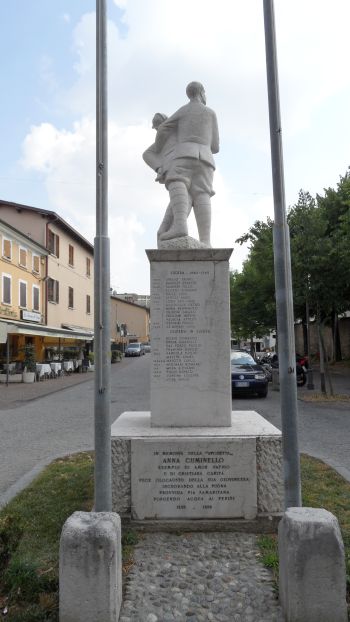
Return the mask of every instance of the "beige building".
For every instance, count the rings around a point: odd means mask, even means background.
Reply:
[[[115,344],[117,344],[119,348],[124,350],[125,346],[131,342],[149,342],[150,336],[150,314],[149,309],[136,303],[130,302],[113,294],[111,296],[111,341]]]
[[[45,291],[41,309],[43,321],[47,328],[43,346],[42,360],[49,358],[52,354],[65,348],[78,351],[87,348],[93,337],[94,318],[93,313],[93,246],[82,236],[54,212],[0,200],[0,219],[45,249],[44,262],[44,273]]]

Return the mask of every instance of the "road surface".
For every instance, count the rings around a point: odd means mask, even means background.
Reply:
[[[44,392],[51,386],[54,393],[26,402],[10,402],[6,407],[6,387],[0,387],[2,394],[0,414],[0,504],[6,503],[11,497],[27,484],[42,467],[56,457],[93,448],[93,421],[94,381],[91,373],[91,380],[85,377],[82,383],[60,390],[60,379],[41,383],[40,390]],[[350,404],[338,402],[330,404],[318,403],[308,403],[298,400],[299,412],[299,442],[301,451],[322,459],[335,468],[350,481]],[[111,367],[112,380],[111,399],[111,423],[124,411],[146,411],[150,409],[150,354],[139,358],[129,358]],[[256,410],[277,427],[281,428],[279,393],[271,390],[266,399],[252,398],[235,398],[232,405],[234,410]],[[350,394],[350,374],[336,377],[336,392]],[[308,389],[298,389],[299,396]],[[9,387],[13,394],[13,387]]]

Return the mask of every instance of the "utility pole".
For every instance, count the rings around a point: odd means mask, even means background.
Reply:
[[[274,204],[274,260],[277,318],[279,371],[281,404],[284,475],[285,507],[301,507],[300,461],[298,443],[297,420],[297,393],[293,306],[289,230],[286,216],[283,159],[278,78],[276,44],[274,12],[273,0],[264,0],[264,16],[267,78],[272,169]]]
[[[108,152],[107,103],[107,53],[106,30],[106,0],[96,0],[96,236],[94,242],[94,339],[95,363],[95,393],[94,408],[95,430],[95,512],[112,511],[111,488],[111,448],[110,425],[110,296],[110,247],[108,235]]]

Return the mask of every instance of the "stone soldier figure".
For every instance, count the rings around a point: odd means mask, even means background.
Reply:
[[[158,177],[163,177],[170,196],[170,208],[172,212],[172,222],[169,229],[160,234],[160,240],[168,240],[188,236],[187,218],[189,211],[189,205],[193,205],[200,241],[205,246],[210,247],[211,210],[210,197],[214,194],[212,184],[215,167],[213,155],[219,151],[219,137],[217,119],[214,111],[207,107],[204,87],[198,82],[191,82],[186,89],[186,93],[190,101],[158,126],[154,149],[160,156],[168,140],[176,139],[171,155],[167,160],[163,171],[163,160],[161,166],[158,170]]]
[[[173,132],[168,135],[161,152],[158,152],[154,142],[143,154],[143,159],[157,174],[155,181],[164,184],[167,171],[174,154],[174,149],[176,141],[176,134]],[[169,230],[173,223],[173,213],[170,202],[169,204],[157,233],[157,239],[159,244],[161,234]],[[159,127],[167,118],[165,114],[156,112],[152,120],[152,128],[157,131]],[[189,198],[188,216],[192,207]]]

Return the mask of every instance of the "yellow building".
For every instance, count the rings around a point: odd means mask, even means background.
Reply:
[[[120,349],[124,350],[126,345],[131,342],[149,342],[150,336],[150,312],[148,308],[120,298],[117,295],[111,294],[111,339],[112,343],[117,344]]]
[[[7,354],[7,338],[9,334],[9,354],[11,358],[19,360],[23,358],[22,348],[27,343],[33,343],[36,348],[36,356],[40,357],[42,353],[42,341],[38,336],[45,323],[45,282],[47,251],[44,247],[0,219],[0,358],[5,361]]]
[[[11,202],[0,201],[0,219],[44,249],[44,274],[45,290],[42,294],[41,312],[43,317],[40,323],[46,325],[45,332],[38,326],[37,334],[41,341],[41,347],[38,353],[39,361],[47,360],[68,349],[73,357],[82,358],[84,352],[90,348],[93,337],[94,318],[93,309],[93,245],[54,212]]]

